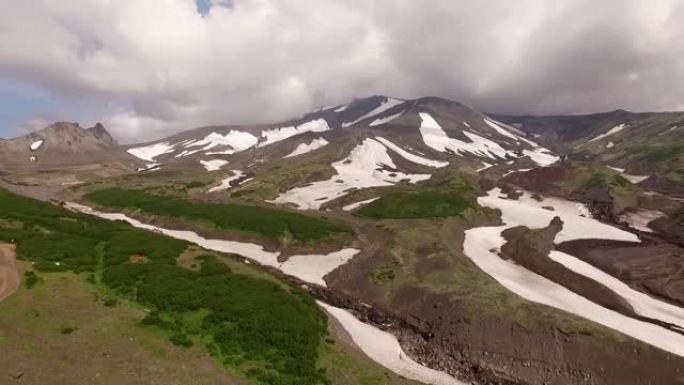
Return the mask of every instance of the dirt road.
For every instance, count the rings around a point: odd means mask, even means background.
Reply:
[[[0,243],[0,302],[16,291],[20,283],[19,275],[16,267],[15,258],[15,246],[10,244]]]

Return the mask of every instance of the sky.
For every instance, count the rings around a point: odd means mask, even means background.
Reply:
[[[84,127],[101,121],[121,143],[144,142],[203,125],[275,122],[292,118],[318,107],[346,103],[354,98],[380,94],[404,98],[439,96],[459,101],[481,111],[511,114],[578,114],[623,108],[634,111],[684,110],[684,0],[637,1],[633,0],[470,0],[125,0],[0,0],[0,137],[10,138],[45,126],[56,120],[77,121]]]

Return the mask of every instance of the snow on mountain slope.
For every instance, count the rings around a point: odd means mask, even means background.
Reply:
[[[200,160],[200,162],[204,168],[208,171],[215,171],[219,170],[225,165],[229,163],[228,161],[221,159],[212,159],[210,160]]]
[[[516,141],[519,141],[519,136],[513,134],[506,130],[494,121],[488,118],[485,118],[484,121],[486,124],[495,129],[498,133],[502,135],[510,138]]]
[[[555,198],[546,198],[541,202],[537,202],[526,193],[517,201],[500,198],[501,190],[497,188],[490,191],[487,196],[477,198],[481,206],[500,209],[504,225],[473,228],[465,231],[464,252],[474,263],[508,289],[526,299],[564,310],[622,332],[630,336],[678,355],[684,356],[684,336],[660,326],[626,316],[597,304],[544,277],[530,271],[522,266],[501,258],[497,252],[506,241],[501,235],[502,230],[520,225],[535,228],[546,227],[554,216],[559,215],[564,222],[562,230],[556,236],[555,243],[577,239],[607,239],[639,242],[635,235],[583,216],[584,209],[575,203]],[[579,273],[608,285],[629,302],[633,304],[636,311],[645,316],[666,321],[676,320],[678,324],[684,321],[683,311],[679,308],[675,314],[671,312],[671,306],[634,291],[613,281],[608,282],[598,269],[593,269],[578,264],[569,256],[553,253],[551,258]],[[553,212],[546,210],[541,206],[550,206],[554,208]]]
[[[316,302],[336,319],[349,334],[354,342],[366,355],[379,364],[404,377],[428,384],[439,385],[466,385],[445,373],[434,370],[415,362],[404,352],[395,336],[374,326],[360,321],[351,313],[347,310],[329,305],[320,301]]]
[[[32,151],[36,151],[37,150],[41,147],[44,142],[43,138],[35,141],[30,144],[30,148]]]
[[[512,139],[519,143],[521,141],[526,143],[532,147],[532,150],[528,149],[524,149],[522,152],[524,156],[528,156],[536,163],[541,166],[547,166],[552,164],[559,160],[560,158],[547,149],[541,146],[537,143],[511,132],[503,127],[506,126],[513,130],[514,128],[486,117],[484,120],[486,124],[495,129],[499,134]]]
[[[211,133],[201,140],[192,141],[184,145],[185,148],[204,146],[198,151],[204,151],[221,146],[224,149],[220,152],[207,153],[207,155],[218,154],[230,154],[242,151],[256,145],[258,138],[250,133],[236,130],[231,130],[226,134],[222,134],[214,132]]]
[[[329,143],[326,139],[322,138],[317,138],[308,143],[302,143],[297,146],[291,153],[285,156],[285,158],[292,157],[304,154],[321,148]]]
[[[155,158],[163,154],[173,152],[174,148],[174,145],[171,145],[167,142],[159,142],[161,143],[156,143],[146,146],[130,148],[127,151],[128,153],[141,159],[150,162],[154,162]]]
[[[239,170],[230,170],[234,173],[229,177],[223,179],[219,185],[209,189],[208,192],[214,192],[223,191],[231,188],[234,184],[238,184],[246,182],[249,179],[245,179],[246,175],[243,171]]]
[[[615,134],[621,131],[627,127],[627,125],[623,123],[612,128],[608,131],[593,138],[588,141],[587,143],[593,142],[604,138]]]
[[[426,145],[440,152],[444,152],[451,151],[456,154],[463,155],[463,152],[467,152],[477,156],[482,156],[494,159],[503,159],[507,157],[516,157],[515,153],[506,150],[495,142],[468,131],[462,131],[471,141],[470,143],[449,137],[446,133],[430,114],[422,112],[419,115],[421,119],[420,132]]]
[[[308,132],[313,132],[318,133],[332,130],[325,119],[316,119],[297,126],[292,126],[272,129],[270,130],[263,130],[261,136],[266,139],[257,146],[261,147],[278,142],[296,135],[299,135]]]
[[[272,203],[293,203],[301,209],[319,209],[322,204],[344,195],[353,189],[391,185],[404,180],[414,183],[431,178],[429,174],[407,174],[397,171],[394,163],[387,152],[387,148],[381,143],[373,139],[367,138],[361,144],[357,145],[345,159],[333,163],[332,167],[336,170],[336,174],[328,180],[315,182],[305,186],[292,189],[280,194]]]
[[[378,115],[396,106],[405,102],[404,100],[395,99],[393,98],[386,98],[386,100],[377,107],[365,114],[361,116],[350,122],[346,122],[342,123],[342,127],[348,127],[367,119]]]
[[[376,119],[368,125],[371,126],[376,126],[384,124],[389,122],[397,118],[403,114],[403,112],[399,112],[399,113],[394,114],[384,117]]]
[[[387,147],[395,152],[404,158],[414,163],[415,163],[430,167],[439,168],[447,166],[450,162],[438,161],[419,156],[411,153],[398,146],[392,142],[384,138],[380,137],[374,138],[379,141]]]

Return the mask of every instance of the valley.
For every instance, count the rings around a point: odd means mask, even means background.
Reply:
[[[684,156],[682,152],[684,113],[639,114],[622,111],[591,115],[535,117],[484,114],[454,101],[432,97],[410,100],[375,95],[303,114],[300,118],[276,124],[202,127],[149,143],[118,145],[101,124],[88,129],[64,122],[0,144],[0,246],[16,248],[21,286],[27,283],[26,271],[36,272],[44,298],[60,291],[60,279],[75,296],[93,295],[117,301],[115,308],[90,304],[91,317],[126,317],[126,335],[144,336],[167,353],[151,358],[142,346],[132,347],[143,362],[163,366],[190,355],[193,359],[178,372],[165,371],[171,382],[185,383],[199,369],[211,384],[593,384],[684,384]],[[0,310],[25,306],[33,290],[22,286],[0,303]],[[26,353],[14,344],[0,343],[11,355],[23,360]],[[0,318],[0,331],[14,330],[17,319]],[[69,315],[49,308],[55,323]],[[40,376],[27,383],[44,383]]]

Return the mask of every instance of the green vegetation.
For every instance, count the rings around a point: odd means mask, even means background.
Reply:
[[[109,294],[137,303],[154,311],[141,322],[167,331],[173,344],[186,346],[199,341],[220,362],[233,370],[248,374],[258,384],[318,384],[327,382],[324,372],[317,368],[319,346],[326,334],[326,319],[311,299],[300,289],[285,288],[271,281],[233,272],[213,256],[199,257],[200,267],[196,272],[178,265],[177,259],[188,247],[188,243],[130,227],[121,223],[75,214],[49,204],[18,196],[0,189],[0,217],[4,222],[22,224],[0,232],[0,241],[17,243],[17,258],[35,262],[34,269],[45,271],[66,270],[91,274],[90,281]],[[146,263],[131,263],[131,255],[143,255]],[[62,333],[72,333],[76,328],[64,327]]]
[[[299,241],[310,242],[326,239],[340,233],[347,233],[351,232],[350,228],[340,225],[331,223],[321,219],[282,210],[253,206],[234,204],[221,204],[189,202],[185,200],[165,197],[162,200],[159,196],[136,190],[125,190],[117,188],[108,188],[87,194],[86,199],[103,206],[125,209],[137,209],[153,214],[199,221],[209,221],[218,228],[223,230],[247,232],[272,239],[291,238]]]
[[[650,148],[641,156],[641,160],[651,163],[662,163],[671,161],[676,160],[681,160],[684,156],[684,143],[678,142],[669,143],[652,148]]]
[[[318,162],[314,161],[306,161],[302,159],[290,159],[286,162],[278,162],[274,165],[265,165],[266,169],[260,169],[255,176],[254,180],[244,185],[231,190],[231,197],[253,198],[260,201],[275,199],[282,188],[289,188],[309,182],[328,179],[334,174],[333,168],[329,164],[334,160],[323,157]]]
[[[40,280],[40,279],[36,273],[32,271],[26,271],[24,274],[24,278],[25,284],[27,289],[33,288]]]
[[[445,217],[459,215],[467,208],[473,207],[472,201],[461,194],[456,192],[435,192],[426,191],[422,192],[396,192],[388,194],[360,208],[355,213],[362,216],[377,218],[416,218]]]
[[[633,184],[621,175],[620,174],[608,175],[602,172],[595,172],[584,185],[583,188],[603,187],[607,187],[611,189],[617,189],[630,186]]]

